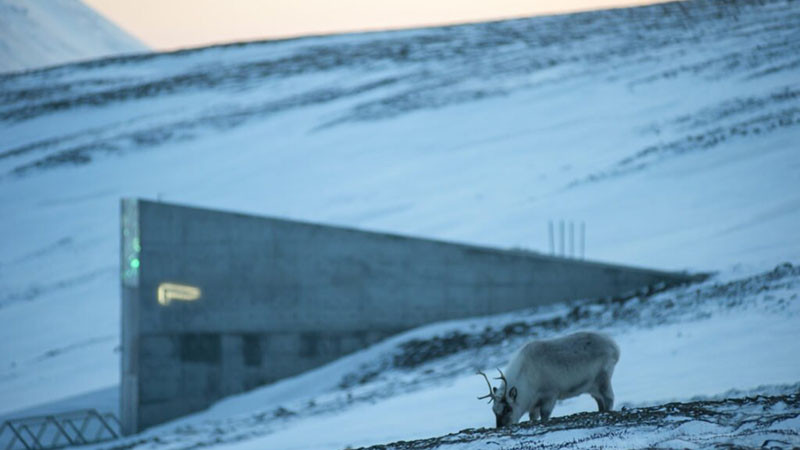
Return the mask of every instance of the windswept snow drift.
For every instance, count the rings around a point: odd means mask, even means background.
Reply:
[[[149,48],[104,18],[79,0],[0,0],[0,72],[18,71],[110,56],[148,52]]]
[[[107,396],[119,382],[119,197],[133,196],[485,245],[547,251],[547,220],[586,221],[588,258],[667,269],[720,270],[713,283],[727,284],[770,272],[785,261],[800,262],[800,151],[800,38],[800,5],[793,1],[723,2],[704,1],[452,27],[241,44],[165,54],[107,59],[0,77],[0,313],[0,415],[62,400],[61,405]],[[706,312],[686,296],[680,320],[661,323],[657,317],[627,320],[628,311],[609,309],[552,312],[565,326],[520,325],[514,338],[467,323],[439,324],[435,343],[393,341],[337,363],[323,382],[313,373],[279,383],[242,400],[247,408],[234,407],[235,398],[212,407],[213,421],[228,441],[240,434],[224,432],[228,408],[253,426],[230,425],[245,437],[270,434],[273,443],[329,447],[429,437],[491,422],[488,410],[472,400],[485,389],[471,371],[500,364],[524,336],[563,333],[575,327],[606,327],[621,343],[623,354],[617,379],[619,400],[637,405],[799,381],[796,315],[773,312],[768,294],[753,293],[741,308]],[[300,397],[326,412],[309,418],[292,402]],[[396,367],[374,355],[405,348]],[[592,409],[565,404],[556,408],[556,415]],[[718,349],[706,343],[725,342],[725,362],[717,364]],[[723,291],[711,301],[726,304],[736,291]],[[207,443],[216,432],[204,430],[193,438]],[[344,415],[337,405],[348,403],[348,392],[356,405]],[[154,432],[181,437],[172,424]],[[776,296],[795,309],[796,295]],[[666,372],[681,383],[655,382]],[[547,321],[549,312],[536,311],[535,323]],[[202,417],[183,430],[201,429]],[[414,379],[430,378],[417,390]],[[399,415],[409,426],[396,429]]]

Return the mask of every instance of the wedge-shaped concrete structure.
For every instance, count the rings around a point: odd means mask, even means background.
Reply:
[[[225,212],[133,199],[122,200],[122,351],[121,414],[124,433],[130,433],[206,407],[218,399],[316,367],[400,331],[434,321],[497,313],[577,298],[619,295],[648,286],[688,282],[690,275],[553,257],[525,251],[505,250]]]

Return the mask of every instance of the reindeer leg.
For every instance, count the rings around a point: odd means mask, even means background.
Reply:
[[[604,399],[601,395],[592,393],[592,396],[596,402],[598,407],[598,411],[603,412],[609,411],[606,407]]]
[[[613,406],[614,400],[614,395],[611,386],[609,373],[605,371],[601,371],[596,378],[595,383],[591,390],[589,392],[596,402],[600,412],[605,412],[610,411]]]
[[[555,396],[551,397],[545,398],[541,400],[540,412],[542,424],[543,423],[547,422],[551,414],[557,400]]]
[[[538,403],[535,403],[533,407],[530,409],[529,414],[529,418],[532,423],[540,419],[540,407]]]
[[[609,376],[605,376],[601,381],[599,388],[600,393],[602,397],[605,410],[601,409],[601,411],[611,411],[613,407],[614,401],[614,394],[611,385]]]

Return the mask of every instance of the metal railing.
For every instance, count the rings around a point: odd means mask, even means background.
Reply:
[[[120,434],[121,425],[118,419],[111,413],[100,414],[95,409],[86,409],[57,414],[36,416],[7,420],[0,425],[0,450],[28,450],[55,449],[70,446],[82,445],[101,442],[118,438]]]

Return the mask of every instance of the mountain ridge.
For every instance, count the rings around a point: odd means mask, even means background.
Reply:
[[[79,0],[0,0],[0,73],[27,71],[78,61],[88,60],[113,55],[148,52],[148,47]]]

